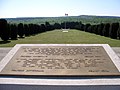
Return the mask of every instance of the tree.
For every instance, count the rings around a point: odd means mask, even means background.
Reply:
[[[90,25],[91,24],[86,24],[84,27],[84,31],[87,32],[88,32],[88,28]]]
[[[49,31],[54,30],[54,26],[49,24],[49,22],[45,22],[45,26],[47,31]]]
[[[117,32],[119,27],[119,23],[112,23],[110,27],[110,31],[109,34],[111,38],[116,39],[117,39]]]
[[[81,20],[80,22],[76,22],[75,27],[73,29],[81,30],[81,27],[80,27],[82,24]]]
[[[0,35],[1,39],[5,41],[9,40],[10,30],[9,32],[10,28],[9,30],[9,24],[7,24],[7,20],[3,19],[0,19]]]
[[[62,22],[61,24],[61,28],[64,29],[65,27],[65,22]]]
[[[55,23],[54,26],[55,29],[61,29],[61,25],[59,23]]]
[[[88,28],[88,32],[92,33],[91,30],[92,30],[92,26],[91,24]]]
[[[45,22],[46,31],[50,31],[51,29],[51,24],[50,26],[49,22]]]
[[[86,25],[82,24],[80,26],[80,30],[84,31],[84,26]]]
[[[99,25],[92,25],[92,33],[98,34],[98,29]]]
[[[103,32],[104,24],[102,22],[100,25],[99,23],[98,30],[98,34],[102,36],[103,36]]]
[[[103,30],[103,34],[105,37],[109,37],[109,32],[110,24],[108,23],[107,22],[104,26]]]
[[[17,40],[17,32],[18,34],[17,30],[17,26],[15,24],[11,24],[10,27],[10,36],[11,40]]]
[[[117,35],[120,40],[120,25],[119,28],[117,32]]]
[[[99,34],[98,29],[99,25],[95,25],[94,30],[95,32],[94,33],[98,35]]]
[[[24,24],[24,28],[25,36],[29,36],[30,34],[29,26],[26,24]]]
[[[35,25],[35,32],[36,34],[40,33],[40,26],[36,24]]]
[[[30,35],[34,35],[34,25],[33,24],[29,24],[29,33]]]
[[[41,28],[40,26],[41,32],[46,32],[46,28],[44,24],[41,24]]]
[[[21,23],[19,24],[18,25],[18,35],[21,37],[19,38],[23,38],[24,34],[24,28],[22,23]]]

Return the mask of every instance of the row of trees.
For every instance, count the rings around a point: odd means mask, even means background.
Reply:
[[[20,23],[16,25],[17,24],[8,24],[6,20],[4,19],[0,19],[0,36],[2,40],[6,41],[10,39],[13,40],[17,40],[18,37],[23,38],[29,36],[38,34],[43,32],[50,31],[56,29],[58,29],[65,28],[65,24],[66,24],[66,28],[75,29],[83,31],[97,34],[103,36],[109,37],[115,39],[119,38],[120,40],[120,27],[119,23],[111,23],[113,24],[107,23],[103,23],[95,25],[88,24],[84,24],[81,22],[64,22],[60,24],[61,23],[55,23],[54,25],[50,25],[49,22],[47,22],[44,24],[39,25],[35,24],[26,24]]]
[[[84,28],[79,30],[84,30],[86,32],[95,33],[95,34],[103,36],[112,38],[113,39],[120,39],[120,27],[119,23],[110,23],[112,24],[108,23],[103,23],[95,25],[88,24],[84,25]]]
[[[95,25],[88,24],[84,24],[81,22],[66,22],[66,26],[66,28],[75,29],[87,32],[91,33],[95,33],[95,34],[103,36],[112,38],[113,39],[120,39],[120,24],[118,22],[114,23],[102,23]],[[59,24],[59,28],[61,24],[61,28],[64,28],[64,25],[65,23],[63,23]]]
[[[34,35],[44,32],[54,30],[54,26],[49,24],[49,22],[47,22],[44,24],[39,25],[35,24],[27,24],[19,23],[18,25],[14,24],[12,24],[6,23],[8,22],[4,19],[0,19],[0,36],[2,40],[6,41],[10,39],[13,40],[17,40],[19,36],[19,38],[24,38],[28,36]]]

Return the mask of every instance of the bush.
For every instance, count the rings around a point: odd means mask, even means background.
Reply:
[[[0,35],[1,39],[5,41],[9,40],[10,30],[9,32],[10,28],[9,30],[9,24],[6,23],[8,22],[4,19],[0,19]]]

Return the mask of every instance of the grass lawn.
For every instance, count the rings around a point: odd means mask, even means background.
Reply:
[[[1,39],[0,40],[0,47],[12,47],[17,44],[108,44],[113,47],[120,47],[120,40],[117,40],[106,37],[93,34],[84,32],[83,31],[73,30],[69,30],[69,32],[62,32],[62,30],[53,30],[55,31],[51,31],[39,34],[34,36],[26,37],[24,39],[12,40],[10,41],[12,42],[3,43]]]

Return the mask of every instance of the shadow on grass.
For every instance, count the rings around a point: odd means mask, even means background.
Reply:
[[[20,39],[24,39],[26,37],[17,37]]]
[[[12,42],[10,41],[0,41],[0,44],[6,44]]]
[[[16,38],[11,38],[13,39],[8,39],[11,40],[19,40]]]

